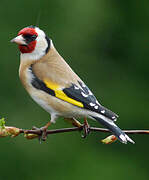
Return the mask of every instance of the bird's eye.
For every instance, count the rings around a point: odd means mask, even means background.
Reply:
[[[23,36],[27,43],[29,43],[33,41],[37,38],[37,35],[33,34],[35,35],[28,34],[27,34],[23,35]]]
[[[37,37],[37,35],[32,35],[31,37],[32,39],[36,39]]]

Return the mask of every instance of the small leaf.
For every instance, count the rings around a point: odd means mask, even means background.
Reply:
[[[5,120],[6,119],[2,118],[0,120],[0,127],[1,129],[5,129]]]
[[[104,139],[100,141],[105,144],[110,144],[116,141],[118,139],[113,135],[111,135],[107,137]]]
[[[36,134],[26,134],[25,132],[24,137],[27,139],[32,139],[40,137]]]

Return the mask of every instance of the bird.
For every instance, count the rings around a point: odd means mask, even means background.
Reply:
[[[54,46],[52,39],[47,36],[45,32],[38,27],[31,25],[20,30],[15,38],[10,41],[18,45],[20,53],[20,59],[19,76],[22,83],[24,87],[27,91],[33,100],[38,104],[46,111],[51,115],[51,119],[42,129],[44,133],[44,138],[47,130],[49,126],[53,123],[55,123],[58,118],[61,117],[70,121],[74,125],[80,127],[81,123],[76,119],[80,118],[84,118],[86,127],[86,134],[87,132],[87,126],[88,124],[86,120],[88,118],[94,120],[98,122],[103,126],[109,129],[112,134],[116,136],[119,141],[126,144],[128,141],[134,144],[134,141],[116,125],[115,121],[118,119],[118,115],[100,104],[94,95],[88,87],[66,62],[63,58],[58,52]]]

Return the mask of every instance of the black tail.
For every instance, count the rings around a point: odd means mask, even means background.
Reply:
[[[135,142],[124,133],[113,121],[105,117],[102,118],[98,117],[92,117],[95,119],[101,124],[110,130],[121,142],[126,144],[127,142],[128,141],[134,144]]]

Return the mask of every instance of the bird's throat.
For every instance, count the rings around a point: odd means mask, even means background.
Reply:
[[[21,53],[32,53],[34,51],[36,44],[36,40],[31,42],[27,45],[19,45],[19,50],[20,48]]]

